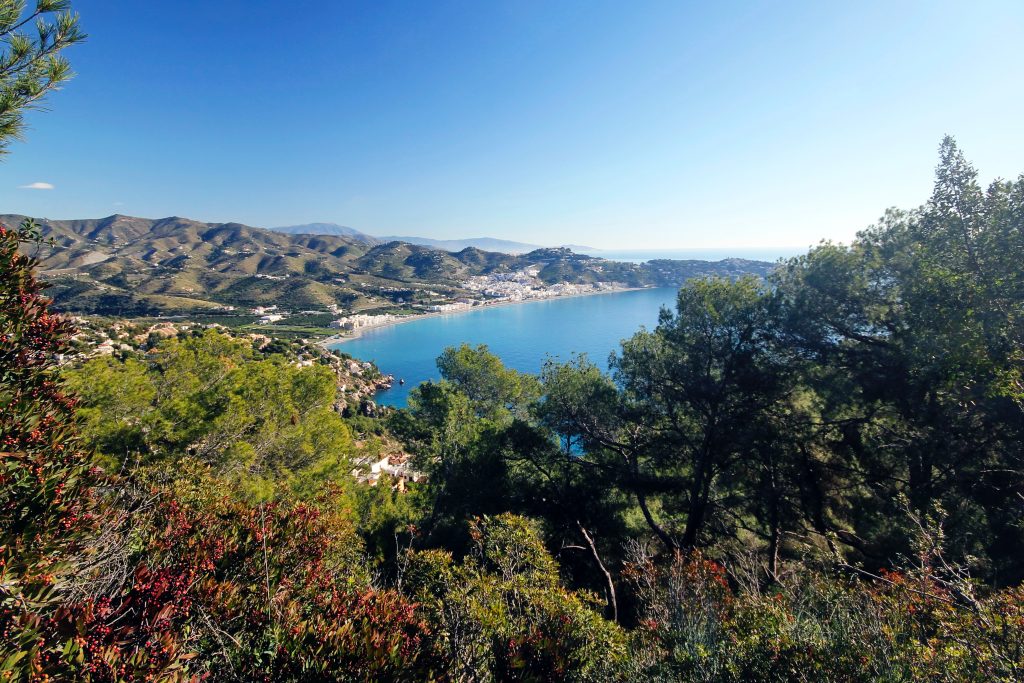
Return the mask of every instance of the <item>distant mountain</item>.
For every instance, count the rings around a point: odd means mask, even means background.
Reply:
[[[448,240],[444,240],[412,236],[373,236],[350,227],[332,223],[310,223],[298,225],[277,227],[270,230],[288,234],[327,235],[347,237],[373,245],[394,242],[399,242],[428,247],[454,253],[470,247],[486,251],[508,254],[522,254],[538,249],[539,245],[486,237]]]
[[[461,239],[445,240],[411,236],[386,236],[378,238],[384,241],[399,241],[433,248],[451,252],[458,252],[470,247],[486,251],[510,254],[522,254],[541,248],[541,245],[532,244],[486,237]]]
[[[395,235],[373,236],[350,227],[332,223],[309,223],[297,225],[269,228],[274,231],[291,234],[326,235],[349,237],[372,245],[397,242],[429,247],[453,253],[460,252],[467,248],[513,255],[524,254],[544,247],[540,245],[487,237],[444,240],[424,237]],[[582,253],[600,251],[594,248],[576,245],[560,245]]]
[[[297,225],[269,228],[274,231],[290,234],[324,235],[341,236],[353,238],[369,244],[378,244],[383,241],[353,228],[332,223],[310,223]]]

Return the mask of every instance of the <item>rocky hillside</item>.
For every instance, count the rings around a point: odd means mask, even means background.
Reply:
[[[700,261],[664,261],[641,264],[620,263],[574,253],[568,249],[540,249],[518,255],[490,252],[470,247],[456,253],[395,241],[375,245],[353,235],[288,234],[231,223],[207,223],[179,217],[152,219],[115,215],[97,220],[39,220],[43,236],[53,243],[38,254],[58,309],[125,316],[202,312],[274,304],[289,310],[340,308],[351,311],[378,309],[456,298],[470,294],[463,286],[468,277],[534,268],[547,284],[613,282],[629,286],[679,285],[689,277],[714,274],[766,273],[772,265],[761,262],[733,260],[712,263]],[[21,223],[23,216],[2,215],[0,223],[10,225]]]

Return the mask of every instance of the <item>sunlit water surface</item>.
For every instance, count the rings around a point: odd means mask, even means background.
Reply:
[[[621,340],[630,336],[642,326],[652,328],[656,325],[660,308],[674,305],[676,288],[656,288],[642,290],[566,298],[486,308],[442,316],[436,316],[367,331],[360,337],[334,346],[358,359],[374,361],[382,371],[395,377],[394,387],[377,395],[377,402],[385,405],[404,406],[410,390],[423,381],[440,378],[435,359],[445,348],[463,343],[486,344],[508,367],[536,374],[548,357],[566,361],[575,353],[584,353],[602,369],[607,369],[608,354],[618,349]]]

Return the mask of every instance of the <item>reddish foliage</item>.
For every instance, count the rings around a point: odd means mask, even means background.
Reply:
[[[73,327],[51,312],[32,271],[36,263],[18,249],[39,240],[30,222],[15,232],[0,226],[0,580],[0,661],[14,662],[9,674],[23,680],[164,681],[223,675],[266,681],[351,679],[354,674],[367,680],[424,680],[430,676],[420,643],[427,629],[414,613],[414,606],[396,593],[374,590],[352,574],[351,557],[358,552],[354,534],[342,519],[318,505],[250,505],[224,499],[185,504],[155,490],[156,510],[135,519],[129,511],[124,537],[133,539],[126,580],[120,585],[98,584],[91,598],[67,592],[68,579],[90,581],[89,575],[73,575],[77,554],[95,538],[95,531],[125,519],[126,511],[101,500],[98,473],[91,469],[75,438],[75,399],[63,393],[55,375],[54,356],[65,348]],[[106,490],[115,490],[125,482],[106,482]],[[130,496],[113,505],[131,505]]]

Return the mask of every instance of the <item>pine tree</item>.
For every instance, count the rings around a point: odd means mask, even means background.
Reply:
[[[10,142],[19,137],[25,127],[23,117],[26,109],[38,107],[42,98],[73,76],[68,62],[61,54],[64,49],[85,39],[85,35],[80,29],[77,16],[71,12],[69,0],[36,0],[34,9],[27,12],[25,0],[0,0],[0,154],[5,153]],[[27,28],[35,28],[31,35]]]

